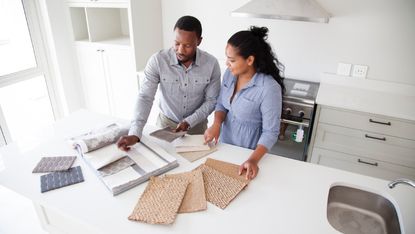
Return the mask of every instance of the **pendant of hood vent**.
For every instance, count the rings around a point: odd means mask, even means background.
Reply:
[[[304,21],[309,22],[328,23],[330,16],[330,14],[321,7],[316,1],[312,0],[253,0],[239,8],[235,10],[231,13],[232,16],[251,17],[255,18],[276,19],[283,20]]]

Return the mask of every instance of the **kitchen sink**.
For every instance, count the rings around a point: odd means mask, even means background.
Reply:
[[[327,217],[330,224],[337,230],[346,234],[390,234],[400,234],[401,232],[399,221],[395,207],[388,199],[380,195],[370,192],[346,186],[333,186],[329,192],[327,208]]]

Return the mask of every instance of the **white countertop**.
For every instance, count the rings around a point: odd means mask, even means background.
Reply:
[[[383,115],[396,118],[415,121],[415,86],[378,81],[347,77],[347,78],[340,76],[323,73],[316,101],[318,105],[323,105],[370,113],[375,114]]]
[[[297,161],[273,155],[267,155],[261,161],[259,175],[231,203],[224,211],[209,203],[206,211],[178,215],[174,224],[169,226],[153,225],[131,221],[127,219],[147,184],[145,183],[114,197],[83,161],[78,158],[74,164],[81,166],[85,178],[84,182],[44,193],[40,193],[40,175],[30,173],[42,156],[71,155],[76,154],[63,139],[78,134],[98,124],[111,122],[111,119],[80,110],[69,118],[57,122],[54,128],[44,130],[54,134],[54,138],[33,149],[26,151],[14,144],[0,148],[0,184],[5,186],[47,207],[79,221],[100,233],[196,233],[337,233],[329,224],[326,217],[327,198],[330,187],[336,184],[347,185],[378,193],[391,200],[396,208],[403,227],[403,233],[415,233],[415,189],[404,185],[397,185],[393,190],[387,187],[387,181],[309,163]],[[209,156],[213,158],[239,164],[249,156],[251,150],[224,144],[220,144],[219,150]],[[168,144],[157,140],[155,141],[178,159],[180,166],[168,173],[188,171],[205,162],[205,157],[191,164],[173,152],[175,150]]]

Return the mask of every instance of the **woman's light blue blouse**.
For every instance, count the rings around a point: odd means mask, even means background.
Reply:
[[[215,110],[227,113],[221,129],[220,141],[226,143],[252,149],[255,149],[258,143],[264,146],[269,150],[277,141],[279,132],[282,101],[281,87],[273,78],[272,76],[261,73],[256,73],[249,83],[234,96],[232,103],[230,101],[236,85],[237,78],[227,69],[224,74],[219,98]]]

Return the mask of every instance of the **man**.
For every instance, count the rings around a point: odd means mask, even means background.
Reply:
[[[192,16],[183,16],[176,23],[174,27],[175,38],[173,47],[169,49],[163,50],[155,54],[150,58],[144,71],[145,77],[139,93],[135,109],[134,119],[132,121],[128,136],[123,136],[118,140],[117,144],[119,148],[125,151],[129,150],[131,146],[140,141],[145,123],[146,123],[152,106],[155,94],[159,85],[161,93],[159,106],[161,111],[157,120],[157,125],[162,128],[169,127],[177,131],[188,131],[189,134],[203,134],[207,127],[207,117],[211,114],[214,109],[220,88],[220,69],[217,59],[211,55],[197,48],[200,44],[202,40],[202,28],[199,20]]]

